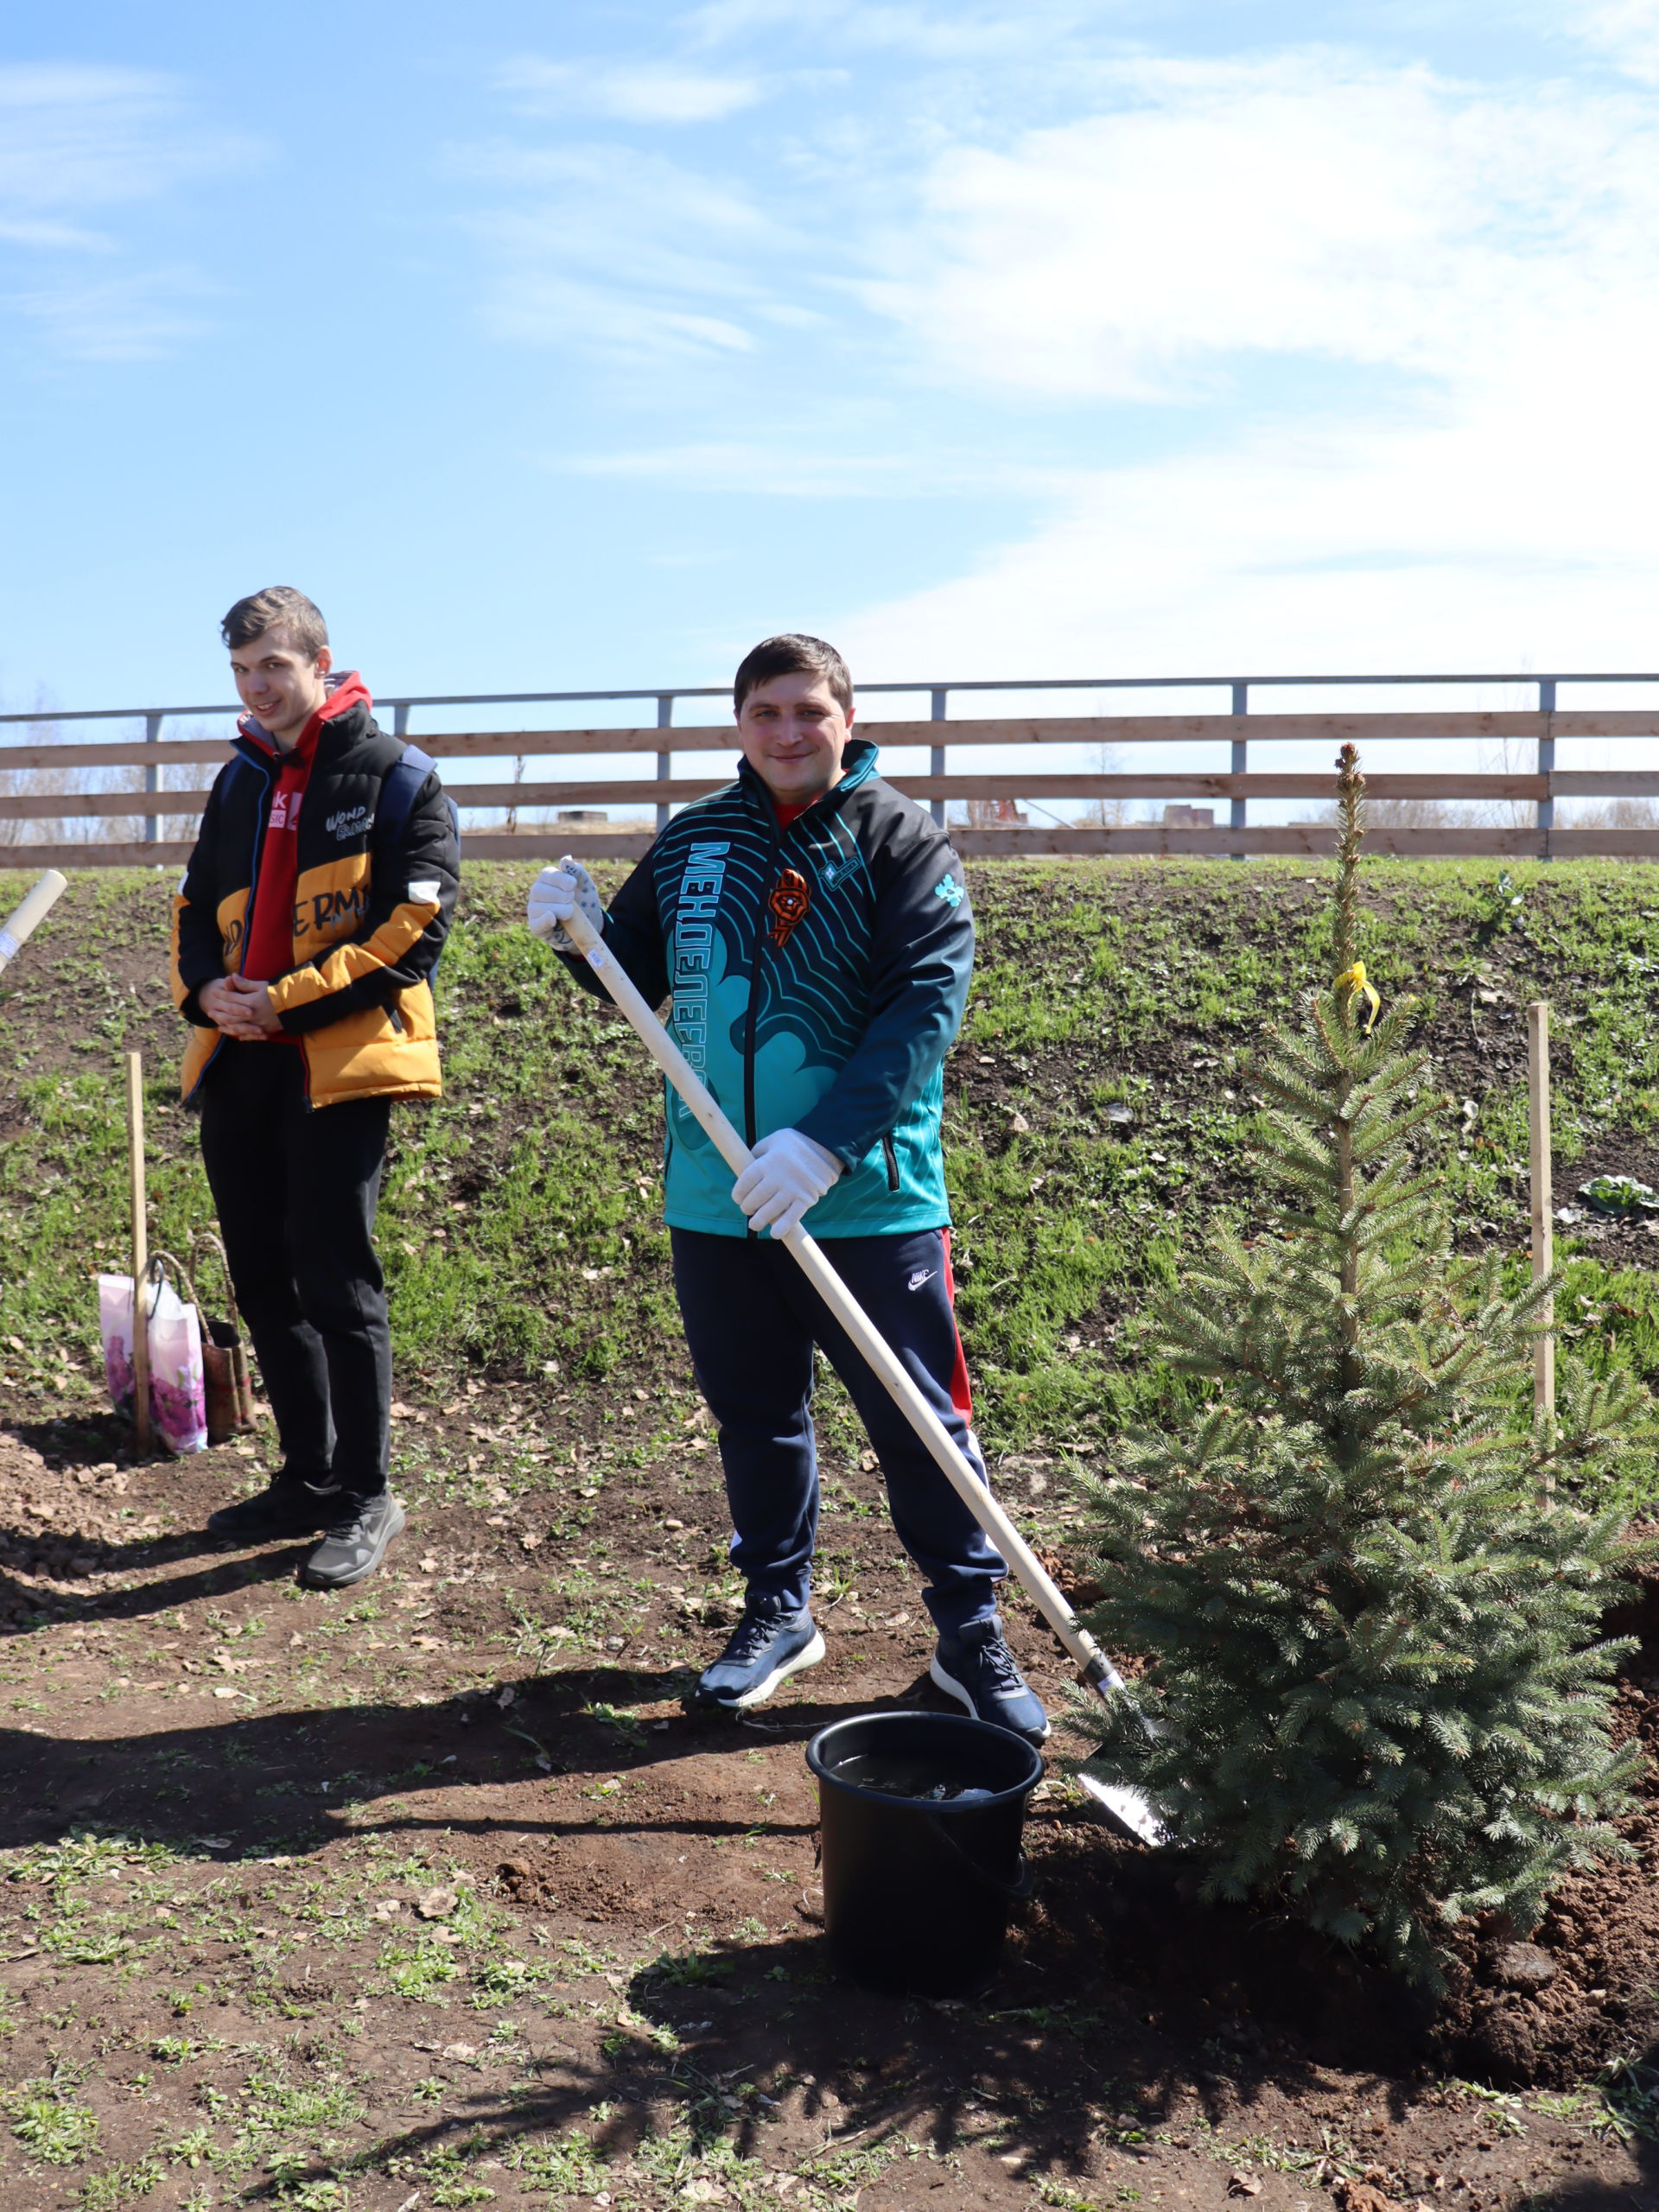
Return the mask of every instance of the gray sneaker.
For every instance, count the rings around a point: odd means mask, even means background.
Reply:
[[[405,1528],[405,1514],[400,1503],[387,1491],[366,1497],[342,1491],[321,1541],[302,1568],[302,1580],[311,1587],[338,1588],[352,1586],[369,1577],[381,1564],[390,1544]]]

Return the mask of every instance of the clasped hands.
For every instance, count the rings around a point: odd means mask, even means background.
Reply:
[[[280,1019],[271,1002],[268,985],[238,975],[231,975],[204,984],[196,994],[199,1005],[209,1021],[224,1034],[242,1041],[257,1041],[281,1033]]]

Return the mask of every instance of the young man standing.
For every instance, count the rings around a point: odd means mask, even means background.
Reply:
[[[752,1707],[825,1652],[808,1605],[819,1494],[810,1411],[815,1344],[847,1385],[881,1459],[896,1532],[926,1576],[925,1599],[939,1635],[931,1678],[974,1714],[1039,1743],[1049,1729],[1004,1640],[995,1592],[1007,1566],[778,1240],[803,1218],[984,1480],[954,1313],[941,1139],[944,1058],[962,1020],[973,957],[973,931],[961,866],[943,830],[876,775],[876,747],[854,736],[852,684],[842,657],[820,639],[794,634],[768,639],[747,656],[735,677],[739,779],[674,817],[604,913],[593,880],[574,859],[543,872],[530,895],[529,925],[568,953],[562,925],[579,906],[652,1004],[672,995],[672,1032],[756,1155],[736,1184],[690,1112],[668,1091],[665,1182],[677,1291],[698,1383],[716,1420],[747,1609],[724,1652],[699,1678],[696,1702],[732,1713]],[[573,975],[597,991],[585,962],[569,959]]]
[[[303,1570],[313,1586],[344,1587],[373,1573],[405,1519],[388,1486],[391,1352],[384,1282],[372,1238],[392,1099],[437,1096],[441,1087],[430,982],[453,912],[460,867],[455,820],[429,759],[377,728],[367,689],[355,672],[335,677],[323,617],[303,594],[279,586],[238,601],[221,625],[244,715],[232,760],[216,779],[175,906],[173,975],[175,1001],[193,1028],[181,1077],[185,1101],[201,1107],[203,1154],[241,1312],[247,1323],[278,1430],[283,1461],[266,1491],[213,1515],[209,1530],[245,1543],[324,1534]]]

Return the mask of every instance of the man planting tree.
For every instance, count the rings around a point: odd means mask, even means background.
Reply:
[[[253,1341],[281,1440],[283,1464],[265,1491],[212,1516],[209,1530],[245,1542],[323,1534],[303,1573],[314,1586],[344,1587],[373,1573],[405,1519],[388,1485],[391,1357],[386,1300],[372,1233],[393,1098],[435,1097],[441,1087],[430,984],[459,889],[455,819],[429,760],[377,728],[368,691],[355,672],[335,677],[321,614],[298,590],[276,587],[238,601],[221,625],[244,715],[232,760],[216,779],[175,907],[174,999],[193,1030],[183,1067],[183,1097],[201,1108],[203,1154],[238,1301]]]
[[[606,913],[588,871],[570,857],[543,873],[530,894],[529,926],[554,943],[586,988],[599,989],[562,928],[580,908],[651,1004],[671,996],[673,1036],[744,1135],[755,1159],[735,1183],[695,1118],[669,1093],[664,1182],[677,1292],[698,1383],[716,1420],[734,1530],[732,1558],[747,1586],[744,1615],[722,1654],[698,1679],[696,1703],[734,1713],[758,1704],[825,1652],[808,1604],[819,1495],[810,1411],[815,1344],[847,1386],[881,1459],[896,1532],[927,1578],[926,1600],[939,1635],[931,1678],[974,1714],[1039,1743],[1049,1728],[1004,1639],[995,1593],[1007,1566],[779,1241],[804,1219],[983,1480],[955,1316],[941,1141],[943,1063],[965,1004],[975,942],[961,866],[941,829],[876,775],[877,747],[854,735],[852,684],[842,657],[820,639],[792,634],[767,639],[743,660],[734,687],[741,764],[737,782],[683,810],[660,834]]]

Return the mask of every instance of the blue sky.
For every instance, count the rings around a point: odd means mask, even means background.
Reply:
[[[15,1],[0,45],[0,358],[6,437],[0,694],[15,709],[224,696],[216,617],[244,589],[297,582],[325,606],[342,654],[385,693],[720,682],[757,635],[794,626],[836,637],[865,677],[1656,664],[1655,367],[1659,334],[1659,0],[1477,5],[1065,4],[1065,0],[710,0],[703,6],[290,5],[279,11]]]

